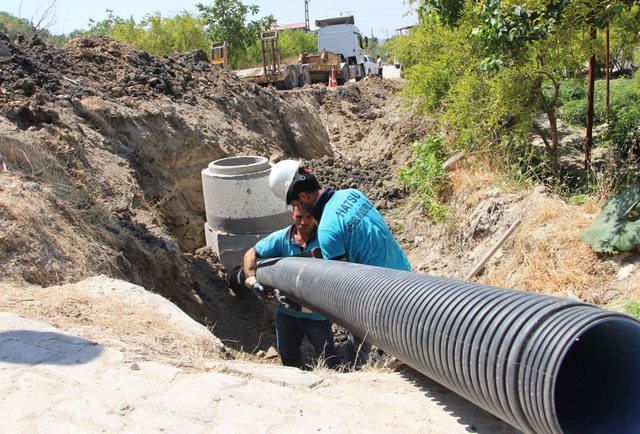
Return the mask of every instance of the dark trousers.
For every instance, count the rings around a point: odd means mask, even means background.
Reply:
[[[303,337],[306,336],[313,347],[316,358],[323,361],[326,367],[334,368],[341,363],[336,351],[330,320],[315,321],[307,318],[300,318],[280,312],[277,313],[276,320],[277,351],[280,355],[283,365],[288,366],[303,367],[302,355],[300,349]]]
[[[359,337],[349,332],[347,338],[347,344],[344,349],[344,353],[345,361],[351,369],[358,369],[367,363],[371,349],[371,344],[363,340]]]

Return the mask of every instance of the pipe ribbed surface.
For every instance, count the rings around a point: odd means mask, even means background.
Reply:
[[[571,300],[400,271],[343,262],[301,258],[283,258],[263,262],[257,271],[257,281],[280,289],[291,299],[327,317],[524,432],[547,433],[640,433],[640,322],[628,316]]]

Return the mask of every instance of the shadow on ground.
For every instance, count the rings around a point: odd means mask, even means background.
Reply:
[[[102,346],[94,342],[77,337],[54,332],[47,332],[27,330],[13,330],[0,333],[0,362],[30,365],[48,364],[55,365],[76,365],[86,363],[98,357],[103,350]]]
[[[465,426],[467,431],[471,433],[490,434],[515,434],[520,432],[505,422],[443,386],[410,367],[407,367],[399,372],[403,377],[423,392],[426,396],[434,401],[446,411],[456,418],[461,425]]]

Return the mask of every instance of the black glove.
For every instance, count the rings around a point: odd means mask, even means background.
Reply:
[[[237,267],[233,270],[227,274],[226,279],[228,285],[235,295],[241,298],[247,293],[247,289],[244,285],[245,277],[244,271],[242,267]]]

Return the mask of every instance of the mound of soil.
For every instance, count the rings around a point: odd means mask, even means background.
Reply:
[[[280,93],[242,82],[226,71],[211,67],[202,52],[156,57],[108,38],[86,37],[71,40],[63,50],[48,46],[34,39],[5,43],[13,57],[0,69],[0,159],[2,163],[0,174],[0,271],[4,279],[47,286],[77,281],[99,273],[125,279],[168,297],[200,322],[214,326],[217,336],[234,348],[266,348],[273,344],[273,308],[250,299],[241,301],[230,296],[217,261],[206,251],[195,253],[205,244],[203,226],[205,220],[200,173],[212,160],[237,155],[258,155],[300,158],[315,158],[332,153],[327,132],[317,113],[319,106],[315,96],[286,100]],[[264,338],[255,330],[270,330]]]

